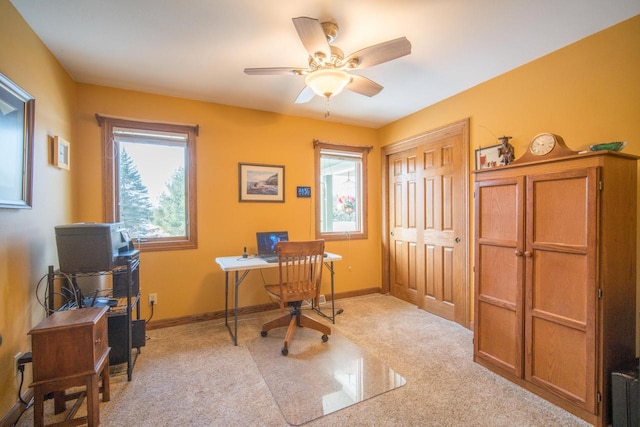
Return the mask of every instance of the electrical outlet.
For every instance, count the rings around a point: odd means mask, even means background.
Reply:
[[[158,301],[157,300],[157,293],[151,293],[148,295],[149,301],[149,305],[157,305]]]
[[[23,353],[19,352],[14,356],[14,366],[13,364],[16,373],[18,373],[18,364],[20,357],[21,359],[22,354]]]

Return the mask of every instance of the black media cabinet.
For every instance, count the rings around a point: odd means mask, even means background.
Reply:
[[[46,304],[48,313],[82,307],[90,307],[108,301],[109,309],[107,313],[108,333],[108,341],[111,348],[109,356],[109,363],[112,368],[117,365],[127,363],[127,379],[131,382],[133,369],[141,347],[145,345],[145,320],[140,318],[140,293],[139,276],[140,260],[138,255],[127,260],[125,265],[120,265],[108,271],[92,272],[78,272],[54,270],[54,266],[49,266],[48,275],[47,300]],[[111,275],[112,286],[105,294],[98,296],[99,291],[95,291],[95,295],[82,295],[77,279]],[[62,286],[65,290],[61,291]]]

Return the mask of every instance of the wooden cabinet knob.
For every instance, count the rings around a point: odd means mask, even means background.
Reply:
[[[515,256],[520,257],[522,256],[522,252],[519,250],[517,250],[514,252]]]
[[[525,257],[530,257],[528,258],[532,257],[532,253],[529,251],[525,251],[524,253]]]

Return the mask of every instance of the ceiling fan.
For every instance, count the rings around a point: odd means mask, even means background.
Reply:
[[[338,35],[338,25],[334,22],[321,22],[316,19],[307,17],[300,17],[292,19],[298,34],[305,48],[309,54],[309,66],[305,68],[273,67],[269,68],[245,68],[244,73],[251,75],[304,75],[306,85],[296,98],[295,103],[307,103],[316,95],[329,98],[338,94],[345,88],[354,92],[371,97],[379,93],[384,88],[377,83],[363,76],[349,73],[349,71],[357,70],[393,60],[411,53],[411,44],[406,37],[399,38],[364,48],[346,57],[341,49],[331,44]]]

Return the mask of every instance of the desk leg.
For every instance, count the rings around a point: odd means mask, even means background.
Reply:
[[[335,324],[335,318],[336,314],[335,309],[335,302],[334,281],[334,274],[335,274],[334,270],[333,261],[332,260],[330,264],[331,278],[331,291],[332,311],[332,323]]]
[[[229,273],[225,271],[225,326],[229,327],[228,326],[228,277]]]
[[[239,271],[235,271],[234,286],[235,290],[234,301],[234,325],[233,332],[229,325],[228,320],[228,272],[225,272],[225,325],[229,331],[233,341],[234,345],[238,346],[237,345],[238,317],[238,295],[239,287],[242,282],[250,270],[245,270],[239,277],[238,272]]]
[[[234,345],[237,346],[238,328],[238,291],[240,283],[238,281],[238,273],[236,270],[235,275],[235,283],[234,306],[234,338],[233,336]]]
[[[335,303],[334,278],[335,272],[334,270],[333,261],[329,261],[324,263],[325,267],[327,268],[330,273],[331,292],[332,316],[325,315],[320,309],[319,303],[312,308],[317,313],[322,316],[331,320],[334,325],[336,316]],[[342,313],[342,309],[338,310],[338,314]]]

